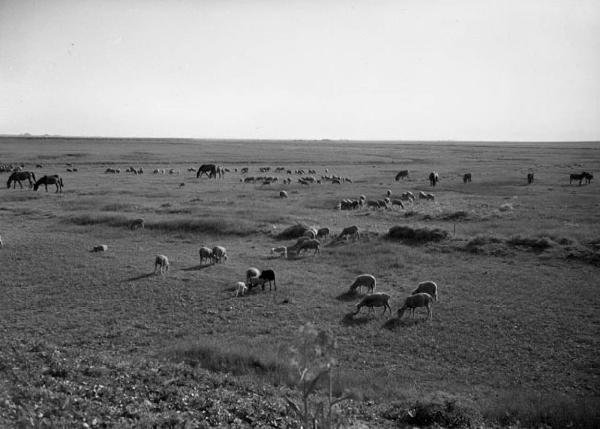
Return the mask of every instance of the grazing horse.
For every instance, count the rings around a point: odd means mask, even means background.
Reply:
[[[49,176],[44,176],[37,181],[34,186],[33,191],[37,191],[40,185],[44,185],[46,192],[48,191],[47,186],[52,184],[56,185],[56,193],[62,192],[63,184],[62,178],[58,175],[53,175]]]
[[[590,184],[592,179],[593,179],[593,174],[587,172],[583,172],[582,175],[584,176],[584,180],[585,178],[587,184]]]
[[[29,187],[32,187],[35,180],[36,180],[34,172],[24,171],[16,171],[11,174],[7,182],[7,188],[10,188],[11,183],[13,183],[13,189],[15,189],[18,181],[21,188],[23,188],[22,181],[27,179],[29,182]]]
[[[429,174],[429,179],[431,187],[432,186],[436,186],[437,182],[439,182],[439,176],[437,172],[434,171]]]
[[[199,168],[197,172],[197,178],[199,178],[204,174],[205,174],[210,178],[216,177],[217,171],[217,166],[214,164],[204,164],[199,167]]]
[[[472,174],[470,173],[465,173],[463,176],[463,183],[471,182],[472,180]]]
[[[409,173],[408,170],[402,170],[398,172],[398,173],[395,177],[395,181],[399,181],[401,179],[408,178]]]
[[[527,180],[528,184],[532,184],[534,180],[534,173],[528,173],[527,176]]]
[[[574,180],[579,182],[579,186],[581,186],[584,178],[584,173],[580,173],[582,174],[570,174],[570,183],[571,185]]]

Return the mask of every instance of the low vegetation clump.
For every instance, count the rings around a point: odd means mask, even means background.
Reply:
[[[301,224],[298,224],[291,226],[280,232],[276,237],[281,240],[294,239],[298,238],[304,235],[305,232],[309,229],[308,226]]]
[[[447,231],[439,228],[429,228],[425,227],[421,228],[415,228],[408,226],[399,225],[391,228],[388,233],[388,239],[399,240],[411,243],[416,243],[437,242],[448,238],[449,234]]]
[[[557,244],[551,239],[547,237],[529,237],[520,235],[516,235],[511,237],[506,241],[508,245],[519,246],[529,248],[533,250],[544,250],[554,246]]]

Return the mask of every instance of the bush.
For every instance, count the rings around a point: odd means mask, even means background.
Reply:
[[[277,238],[282,240],[289,239],[295,239],[303,236],[305,232],[309,229],[308,226],[301,224],[297,224],[287,228],[278,234]]]
[[[534,250],[544,250],[548,248],[553,247],[556,243],[548,237],[526,237],[519,235],[515,235],[517,236],[513,236],[507,240],[507,244],[515,246],[521,246],[530,248]]]
[[[421,427],[426,426],[437,425],[448,428],[469,428],[474,427],[482,422],[482,417],[479,411],[472,405],[460,402],[456,399],[445,394],[426,401],[419,401],[400,419],[406,423]]]
[[[388,233],[388,238],[398,240],[416,243],[421,243],[433,241],[435,242],[445,240],[450,235],[447,231],[437,228],[414,228],[407,226],[393,226]]]

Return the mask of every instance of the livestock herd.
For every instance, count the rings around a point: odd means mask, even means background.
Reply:
[[[318,176],[315,169],[289,169],[278,167],[272,170],[275,174],[285,174],[283,179],[272,175],[246,176],[249,172],[249,167],[244,167],[239,170],[241,183],[260,183],[264,185],[275,183],[292,184],[291,175],[295,174],[300,176],[296,181],[303,185],[330,183],[339,184],[346,182],[353,183],[350,178],[332,174],[326,169],[323,175]],[[374,312],[374,308],[383,307],[383,315],[388,311],[392,312],[390,305],[390,295],[384,292],[376,291],[376,277],[370,274],[360,274],[349,288],[348,292],[354,294],[365,288],[367,292],[356,305],[355,316],[364,306]],[[0,164],[0,172],[10,172],[6,187],[15,189],[18,183],[22,189],[24,180],[35,191],[41,186],[56,185],[56,192],[62,192],[63,180],[59,175],[45,175],[38,180],[33,172],[24,170],[25,165]],[[321,253],[321,240],[328,238],[331,231],[327,228],[307,228],[293,245],[272,248],[271,253],[286,258],[312,250],[314,255]],[[438,300],[438,285],[431,280],[419,284],[412,294],[406,298],[397,313],[400,319],[408,309],[414,315],[415,308],[427,308],[428,319],[432,316],[432,303]],[[357,200],[347,199],[341,201],[336,208],[343,210],[363,208],[390,208],[397,206],[404,208],[404,203],[416,201],[415,195],[409,191],[400,194],[398,198],[391,199],[392,191],[388,189],[385,197],[380,200],[367,200],[363,194]],[[247,268],[245,281],[235,282],[235,296],[244,296],[258,285],[264,292],[267,282],[270,290],[277,290],[276,277],[273,269]],[[213,264],[222,263],[228,260],[228,254],[224,246],[201,246],[199,250],[200,264],[206,263]],[[197,169],[190,167],[187,171],[196,173],[196,178],[220,179],[232,170],[216,164],[203,164]],[[161,253],[154,258],[154,273],[167,274],[170,266],[169,258]],[[360,239],[360,233],[357,226],[350,226],[342,230],[335,240]],[[577,181],[581,187],[584,180],[588,185],[593,180],[593,174],[585,172],[570,175],[570,184]],[[440,180],[438,172],[432,170],[428,176],[430,187],[435,187]],[[130,230],[144,229],[144,220],[140,218],[131,222]],[[156,169],[152,172],[156,174],[180,174],[180,169]],[[409,178],[409,170],[401,170],[394,176],[395,182]],[[132,167],[125,169],[126,173],[137,175],[145,173],[142,167]],[[435,200],[435,195],[420,191],[417,197],[422,200]],[[118,174],[122,171],[118,168],[106,168],[105,174]],[[91,250],[97,252],[107,251],[108,245],[98,245]],[[471,183],[472,173],[465,173],[462,177],[463,183]],[[262,174],[271,172],[270,167],[261,167],[257,170]],[[535,176],[531,171],[527,176],[527,182],[531,184]],[[282,199],[288,197],[287,191],[281,190],[279,195]],[[68,164],[68,172],[79,171]],[[0,248],[5,245],[0,237]],[[37,164],[35,168],[43,168],[41,164]]]

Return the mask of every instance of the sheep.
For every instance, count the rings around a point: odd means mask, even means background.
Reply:
[[[265,288],[265,284],[268,280],[270,286],[269,290],[271,290],[271,282],[273,282],[274,289],[277,290],[274,271],[270,269],[267,269],[262,271],[258,278],[259,280],[262,284],[262,290],[266,289]]]
[[[280,198],[288,198],[288,193],[285,191],[284,190],[280,191],[280,195],[279,193]]]
[[[103,252],[107,251],[108,247],[107,245],[98,245],[93,247],[92,252]]]
[[[430,295],[434,298],[435,301],[438,301],[438,288],[436,283],[432,281],[425,281],[420,283],[419,283],[418,287],[413,291],[411,295],[414,295],[420,293],[426,293]]]
[[[133,220],[130,225],[130,229],[133,230],[137,229],[139,228],[144,229],[144,219],[140,218]]]
[[[419,193],[419,199],[434,200],[435,198],[433,194],[429,193],[425,193],[421,191]]]
[[[401,207],[402,208],[404,208],[404,206],[403,202],[399,199],[393,199],[392,198],[391,203],[392,206],[397,205]]]
[[[329,228],[326,227],[318,229],[317,234],[317,238],[324,238],[328,237],[330,232]]]
[[[417,293],[406,298],[404,305],[397,311],[398,319],[401,319],[407,308],[411,310],[412,317],[414,317],[414,312],[415,308],[422,307],[426,307],[428,312],[428,319],[432,317],[432,312],[431,307],[433,299],[432,296],[427,293]]]
[[[315,250],[314,254],[320,253],[320,241],[316,239],[309,239],[304,241],[300,244],[300,245],[297,250],[297,254],[299,255],[301,251],[305,251],[309,249],[313,249]]]
[[[158,169],[154,169],[153,172],[153,174],[159,174],[160,172],[160,170]]]
[[[351,236],[355,238],[360,238],[358,227],[354,225],[354,226],[347,227],[343,229],[339,236],[339,238],[343,238],[347,236]]]
[[[376,287],[376,280],[374,276],[369,274],[362,274],[357,276],[354,282],[349,288],[349,292],[355,292],[358,288],[366,287],[369,292],[373,293]]]
[[[248,290],[248,288],[244,282],[237,282],[236,285],[236,292],[235,297],[242,296],[246,294]]]
[[[158,268],[160,268],[160,273],[162,274],[166,273],[169,269],[170,264],[168,259],[166,256],[162,255],[157,255],[155,259],[155,265],[154,274],[156,274],[157,267]]]
[[[251,279],[260,277],[261,272],[258,268],[250,267],[246,272],[246,283],[250,288],[251,286]]]
[[[0,248],[3,247],[3,243],[1,235],[0,238]]]
[[[310,239],[315,239],[317,235],[317,231],[315,229],[311,228],[308,229],[308,230],[304,232],[303,236],[306,237],[308,237]]]
[[[409,191],[408,191],[401,194],[400,198],[405,201],[414,201],[415,199],[415,197],[413,193]]]
[[[228,258],[225,247],[220,246],[214,246],[212,250],[213,256],[213,260],[218,263],[220,263],[223,259],[225,262]]]
[[[362,307],[369,307],[370,311],[374,311],[374,307],[384,307],[383,315],[389,309],[391,315],[392,312],[390,305],[389,307],[389,302],[390,296],[385,293],[380,292],[365,296],[356,306],[357,309],[354,315],[358,314]]]
[[[287,258],[287,248],[286,246],[282,246],[282,247],[271,248],[271,254],[279,253],[282,258]]]
[[[213,254],[213,250],[207,247],[204,246],[199,249],[199,253],[200,263],[201,265],[205,259],[208,260],[214,264]]]
[[[388,189],[386,192],[386,196],[389,197],[391,197],[392,193],[392,191]]]

